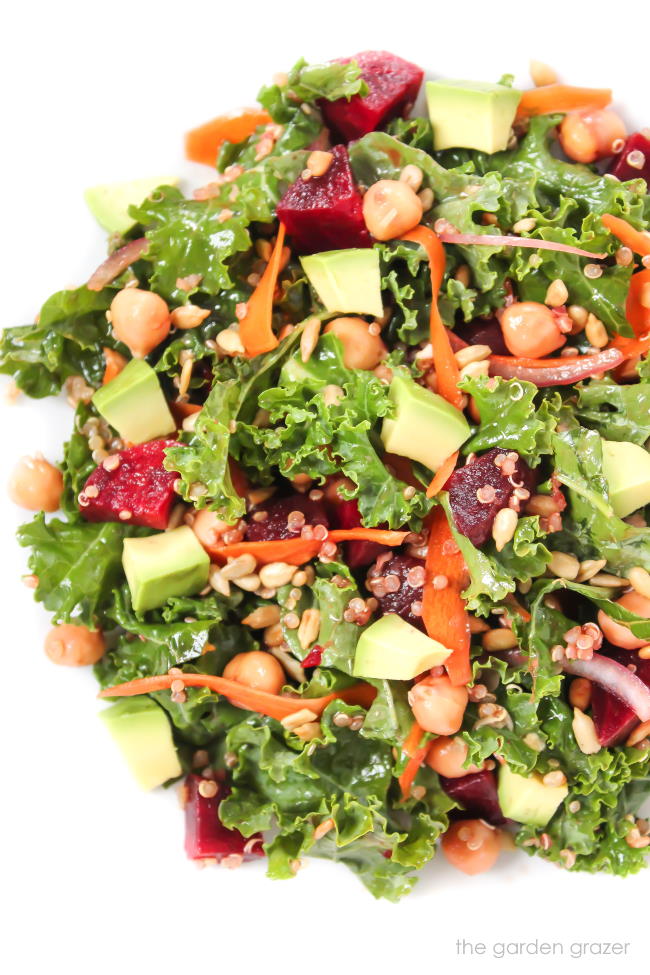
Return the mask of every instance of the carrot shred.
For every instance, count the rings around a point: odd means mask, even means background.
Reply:
[[[127,363],[127,359],[122,355],[116,351],[108,347],[103,347],[103,351],[105,362],[105,369],[101,384],[105,385],[113,379],[123,370]]]
[[[530,622],[532,617],[530,613],[520,604],[512,593],[509,593],[505,598],[506,604],[525,622]]]
[[[270,351],[278,345],[278,339],[272,329],[273,299],[281,264],[285,233],[285,227],[281,222],[271,257],[258,284],[246,304],[246,313],[239,323],[239,334],[247,355],[251,357]]]
[[[227,141],[235,143],[242,141],[252,134],[259,125],[271,123],[271,117],[264,111],[257,109],[245,109],[239,115],[219,116],[187,132],[185,138],[185,155],[189,160],[215,167],[219,150],[222,144]]]
[[[419,225],[401,238],[419,244],[425,251],[429,260],[432,295],[430,315],[430,337],[432,346],[433,358],[438,384],[438,390],[441,396],[457,408],[462,410],[463,396],[457,385],[460,379],[460,370],[450,344],[449,334],[439,314],[437,299],[445,270],[445,255],[444,248],[437,235],[430,228]]]
[[[182,673],[181,675],[167,674],[138,679],[104,689],[97,695],[101,698],[125,697],[141,695],[170,688],[173,681],[180,679],[186,687],[206,687],[232,700],[244,708],[279,720],[306,708],[320,716],[331,701],[340,699],[349,704],[369,708],[376,695],[376,689],[367,684],[358,684],[318,698],[292,698],[261,691],[219,676],[206,674]]]
[[[431,747],[431,742],[427,741],[422,747],[417,748],[411,756],[404,770],[398,779],[403,802],[411,797],[411,789],[418,772],[426,757]],[[424,733],[420,727],[416,724],[414,726],[419,731],[418,742]]]
[[[402,744],[402,751],[411,758],[413,758],[419,748],[421,739],[424,733],[425,733],[417,721],[413,721],[409,732]]]
[[[627,361],[646,355],[650,350],[650,309],[645,308],[641,303],[641,293],[643,286],[650,283],[650,268],[634,273],[631,280],[626,303],[626,317],[633,329],[635,338],[616,335],[610,344],[619,350],[624,356]],[[625,365],[619,368],[625,369]]]
[[[235,558],[248,553],[253,555],[261,565],[279,561],[298,566],[314,558],[318,553],[324,541],[332,541],[336,543],[355,540],[370,541],[392,547],[402,544],[408,532],[356,527],[358,528],[331,530],[325,540],[299,538],[249,542],[243,541],[224,546],[211,546],[207,548],[208,553],[223,565],[229,558]]]
[[[604,108],[612,102],[612,91],[608,89],[599,89],[571,86],[560,84],[552,84],[524,91],[518,106],[517,113],[517,119],[533,116],[558,112],[568,112],[588,108]]]
[[[634,228],[625,220],[610,214],[605,214],[601,216],[601,221],[606,228],[626,246],[636,253],[642,256],[650,255],[650,236]]]
[[[456,451],[445,460],[434,476],[426,490],[426,497],[430,499],[434,497],[440,492],[455,469],[460,453]]]
[[[431,513],[428,519],[429,527],[428,552],[425,564],[425,580],[422,604],[422,618],[428,635],[453,651],[444,664],[453,685],[467,684],[472,677],[469,657],[470,639],[469,618],[460,592],[464,589],[467,570],[464,559],[454,539],[444,509],[438,505]],[[432,582],[436,576],[446,577],[447,583],[442,589],[435,589]]]

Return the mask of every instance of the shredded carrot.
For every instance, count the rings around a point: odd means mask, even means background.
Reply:
[[[606,228],[626,246],[636,253],[642,256],[650,255],[650,236],[643,232],[636,230],[625,220],[610,214],[605,214],[601,216],[601,221]]]
[[[612,340],[611,345],[618,349],[624,356],[626,361],[632,360],[645,355],[650,351],[650,310],[641,304],[641,292],[644,285],[650,285],[650,268],[637,272],[632,276],[626,303],[626,316],[634,331],[635,339],[618,335]],[[620,369],[626,369],[625,363]]]
[[[449,333],[439,314],[437,299],[445,270],[445,254],[443,246],[438,237],[432,229],[419,225],[401,238],[419,244],[426,252],[429,260],[432,295],[430,315],[430,335],[434,363],[440,395],[457,408],[462,409],[463,395],[457,385],[460,378],[460,370],[450,344]]]
[[[509,593],[504,600],[509,607],[526,622],[530,622],[531,618],[531,614],[519,603],[512,593]]]
[[[278,339],[272,329],[273,298],[281,265],[285,234],[285,226],[280,223],[276,241],[270,259],[258,284],[246,304],[246,314],[239,324],[239,334],[248,356],[253,357],[271,350],[278,345]]]
[[[453,472],[456,466],[460,452],[456,451],[445,460],[431,481],[426,491],[426,498],[434,498],[442,489]]]
[[[106,364],[104,373],[101,384],[105,385],[113,379],[123,370],[127,363],[127,359],[119,353],[108,347],[103,347],[103,352]]]
[[[226,697],[244,708],[279,720],[306,708],[320,716],[331,701],[340,699],[349,704],[369,708],[376,695],[376,689],[367,684],[360,684],[317,698],[294,698],[271,694],[219,676],[205,674],[183,673],[181,675],[167,674],[138,679],[101,690],[99,698],[127,697],[150,693],[170,688],[173,681],[180,680],[188,687],[206,687]]]
[[[416,721],[413,721],[409,732],[402,744],[402,751],[411,758],[413,758],[419,748],[421,739],[425,733]]]
[[[271,123],[271,117],[264,111],[257,109],[247,109],[234,116],[219,116],[188,132],[185,138],[185,151],[187,159],[215,167],[219,150],[222,144],[227,141],[235,143],[242,141],[252,134],[259,125]]]
[[[330,531],[325,539],[316,539],[296,538],[262,541],[240,542],[225,546],[210,546],[207,550],[212,557],[222,564],[229,558],[235,558],[248,553],[253,555],[261,565],[279,561],[298,566],[314,558],[325,541],[341,542],[358,540],[374,542],[391,547],[401,545],[408,534],[407,532],[358,527],[349,529],[339,529]]]
[[[425,566],[425,581],[422,604],[422,618],[428,635],[453,651],[444,663],[451,682],[456,685],[467,684],[471,677],[469,654],[470,641],[469,618],[460,592],[466,587],[467,570],[464,559],[454,539],[444,509],[438,505],[431,513],[428,519],[429,528],[428,551]],[[433,581],[437,577],[447,582],[442,588],[434,588]]]
[[[431,745],[431,741],[427,741],[424,746],[418,749],[410,759],[398,780],[403,800],[408,800],[411,796],[411,789],[416,776],[428,753]]]
[[[608,89],[596,89],[563,85],[564,84],[552,84],[524,91],[518,106],[517,113],[517,119],[533,116],[558,112],[565,113],[586,108],[604,108],[612,102],[612,91]]]

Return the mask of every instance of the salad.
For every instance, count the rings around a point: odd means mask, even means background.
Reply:
[[[212,121],[187,134],[187,156],[213,169],[188,196],[168,177],[88,189],[87,204],[109,234],[108,257],[82,287],[53,294],[33,323],[3,331],[0,371],[13,377],[14,389],[38,399],[63,392],[75,412],[60,466],[39,456],[21,460],[10,483],[12,499],[37,514],[18,531],[29,552],[27,583],[54,621],[44,647],[54,664],[93,665],[107,707],[100,715],[144,789],[178,782],[185,814],[187,855],[201,864],[237,865],[265,856],[271,878],[292,878],[307,855],[342,861],[375,896],[397,900],[437,850],[467,875],[488,870],[508,847],[569,870],[629,874],[642,868],[650,843],[650,826],[638,811],[650,792],[650,359],[650,130],[630,132],[610,106],[611,91],[562,85],[546,65],[532,65],[535,87],[521,92],[506,75],[497,82],[426,81],[426,114],[411,114],[424,80],[422,69],[388,52],[367,52],[323,64],[300,62],[260,91],[258,108]]]

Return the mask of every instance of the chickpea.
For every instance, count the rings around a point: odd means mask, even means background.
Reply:
[[[446,736],[454,734],[460,729],[468,699],[468,692],[466,686],[454,686],[446,675],[432,677],[428,677],[417,683],[411,688],[408,697],[415,719],[424,731]]]
[[[563,346],[567,340],[560,330],[553,314],[545,305],[535,302],[515,302],[503,311],[500,322],[505,344],[512,355],[519,357],[540,358]]]
[[[426,759],[427,764],[437,773],[447,778],[458,778],[478,772],[482,769],[475,765],[464,766],[469,748],[463,738],[442,736],[433,741]]]
[[[342,475],[335,475],[328,477],[323,489],[326,501],[331,504],[337,504],[344,500],[341,492],[344,490],[351,491],[355,489],[354,481]]]
[[[591,163],[612,155],[620,150],[627,135],[625,123],[616,113],[609,109],[590,108],[566,114],[561,124],[559,136],[563,151],[572,160],[582,163]]]
[[[366,227],[375,238],[383,241],[400,237],[420,223],[423,212],[423,204],[411,186],[404,181],[382,179],[371,186],[365,194],[363,201],[363,214]]]
[[[275,657],[265,651],[251,651],[238,654],[229,661],[223,672],[223,677],[255,689],[277,695],[285,682],[285,675],[282,667]]]
[[[110,306],[110,319],[115,336],[130,349],[134,357],[141,358],[145,357],[167,337],[171,325],[169,308],[164,300],[158,295],[152,292],[134,288],[124,288],[116,294]]]
[[[330,321],[324,329],[325,333],[332,333],[340,340],[343,346],[343,360],[346,368],[353,369],[372,370],[386,357],[388,351],[381,338],[370,333],[368,322],[358,317],[339,317]]]
[[[91,630],[85,626],[69,624],[61,624],[50,630],[46,637],[44,646],[46,655],[54,663],[67,666],[85,666],[97,663],[101,658],[105,650],[105,641],[100,630]]]
[[[649,640],[635,637],[628,628],[610,618],[601,609],[598,614],[598,623],[607,641],[620,648],[631,650],[639,649],[647,644]],[[650,600],[636,592],[632,591],[626,593],[617,600],[616,604],[644,619],[650,619]]]
[[[9,482],[9,496],[14,503],[28,510],[37,511],[53,512],[59,510],[63,486],[63,479],[60,470],[46,460],[40,454],[33,457],[23,457],[14,469]]]
[[[232,527],[226,522],[218,518],[215,512],[207,509],[200,509],[195,515],[190,526],[203,547],[208,548],[215,546],[218,542],[221,535]]]
[[[498,858],[501,848],[501,831],[479,819],[468,819],[454,822],[443,836],[441,842],[441,850],[450,864],[468,875],[474,875],[490,870]]]

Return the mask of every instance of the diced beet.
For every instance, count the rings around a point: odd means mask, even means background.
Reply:
[[[291,237],[294,249],[301,254],[337,249],[370,247],[372,242],[364,221],[362,209],[362,198],[351,171],[347,150],[344,146],[337,146],[332,150],[333,159],[325,174],[305,180],[301,174],[288,189],[277,206],[277,215]]]
[[[471,345],[487,345],[495,355],[511,355],[505,344],[501,327],[495,318],[485,320],[477,319],[471,322],[461,324],[455,329],[455,333],[466,342]]]
[[[483,819],[495,826],[502,825],[507,821],[503,815],[498,798],[496,779],[494,773],[488,770],[466,775],[459,778],[447,778],[440,775],[440,783],[446,794],[459,803],[464,811],[475,817]]]
[[[294,511],[302,513],[305,519],[304,524],[313,526],[322,525],[329,529],[329,522],[324,505],[319,501],[314,501],[305,494],[295,494],[277,499],[259,506],[253,514],[264,510],[268,516],[263,520],[255,520],[252,515],[248,517],[248,524],[246,530],[246,540],[251,541],[259,541],[276,540],[299,537],[301,533],[300,526],[294,530],[289,528],[288,517]]]
[[[355,95],[349,100],[342,98],[332,102],[322,99],[319,104],[326,122],[333,134],[347,141],[354,140],[378,128],[399,115],[406,115],[416,100],[424,72],[416,65],[386,51],[366,51],[349,58],[338,59],[338,64],[356,61],[369,90],[365,96]]]
[[[382,552],[387,551],[386,547],[382,546],[377,543],[360,540],[345,542],[345,563],[352,569],[370,565]],[[335,506],[333,512],[333,519],[337,528],[346,529],[360,527],[362,523],[358,506],[356,499],[339,501]]]
[[[507,506],[516,486],[520,486],[532,492],[535,482],[534,474],[521,458],[516,461],[514,473],[508,478],[494,462],[496,456],[510,453],[506,448],[495,447],[469,464],[459,468],[452,474],[446,485],[455,524],[459,532],[467,537],[476,547],[483,544],[490,538],[493,523],[498,511]],[[487,502],[479,500],[478,491],[487,487],[486,495],[493,493],[493,498]]]
[[[601,745],[605,747],[616,745],[624,741],[639,721],[634,711],[613,695],[600,686],[594,683],[592,687],[592,716]],[[632,662],[636,667],[635,674],[650,688],[650,660],[642,660],[635,652],[609,647],[605,650],[607,656],[626,666]]]
[[[222,800],[230,792],[226,785],[219,784],[219,791],[214,798],[206,798],[199,793],[199,786],[203,779],[200,775],[190,774],[185,781],[187,792],[187,801],[185,805],[185,849],[188,857],[192,859],[215,858],[219,859],[233,854],[244,856],[264,856],[262,845],[262,837],[259,833],[247,839],[238,830],[225,828],[219,817],[219,807]]]
[[[418,629],[425,630],[421,615],[414,613],[412,607],[414,602],[421,604],[423,596],[423,578],[421,585],[415,585],[408,579],[414,569],[424,569],[424,560],[403,554],[396,554],[389,557],[380,556],[376,567],[370,570],[366,585],[378,601],[381,614],[395,613]],[[395,592],[385,592],[387,577],[398,577],[399,587]],[[377,580],[377,585],[372,584]],[[423,571],[419,574],[423,576]]]
[[[608,171],[622,181],[626,181],[640,178],[644,178],[650,189],[650,138],[641,132],[636,132],[628,137],[622,150],[612,161]],[[631,158],[638,164],[634,166],[627,160],[631,152],[638,154]]]
[[[86,520],[93,522],[127,521],[124,517],[120,518],[120,513],[131,512],[128,523],[162,530],[166,528],[176,495],[174,489],[178,474],[163,467],[166,448],[175,445],[177,441],[162,439],[133,446],[118,452],[119,465],[111,470],[100,464],[87,480],[82,492],[81,513]]]

